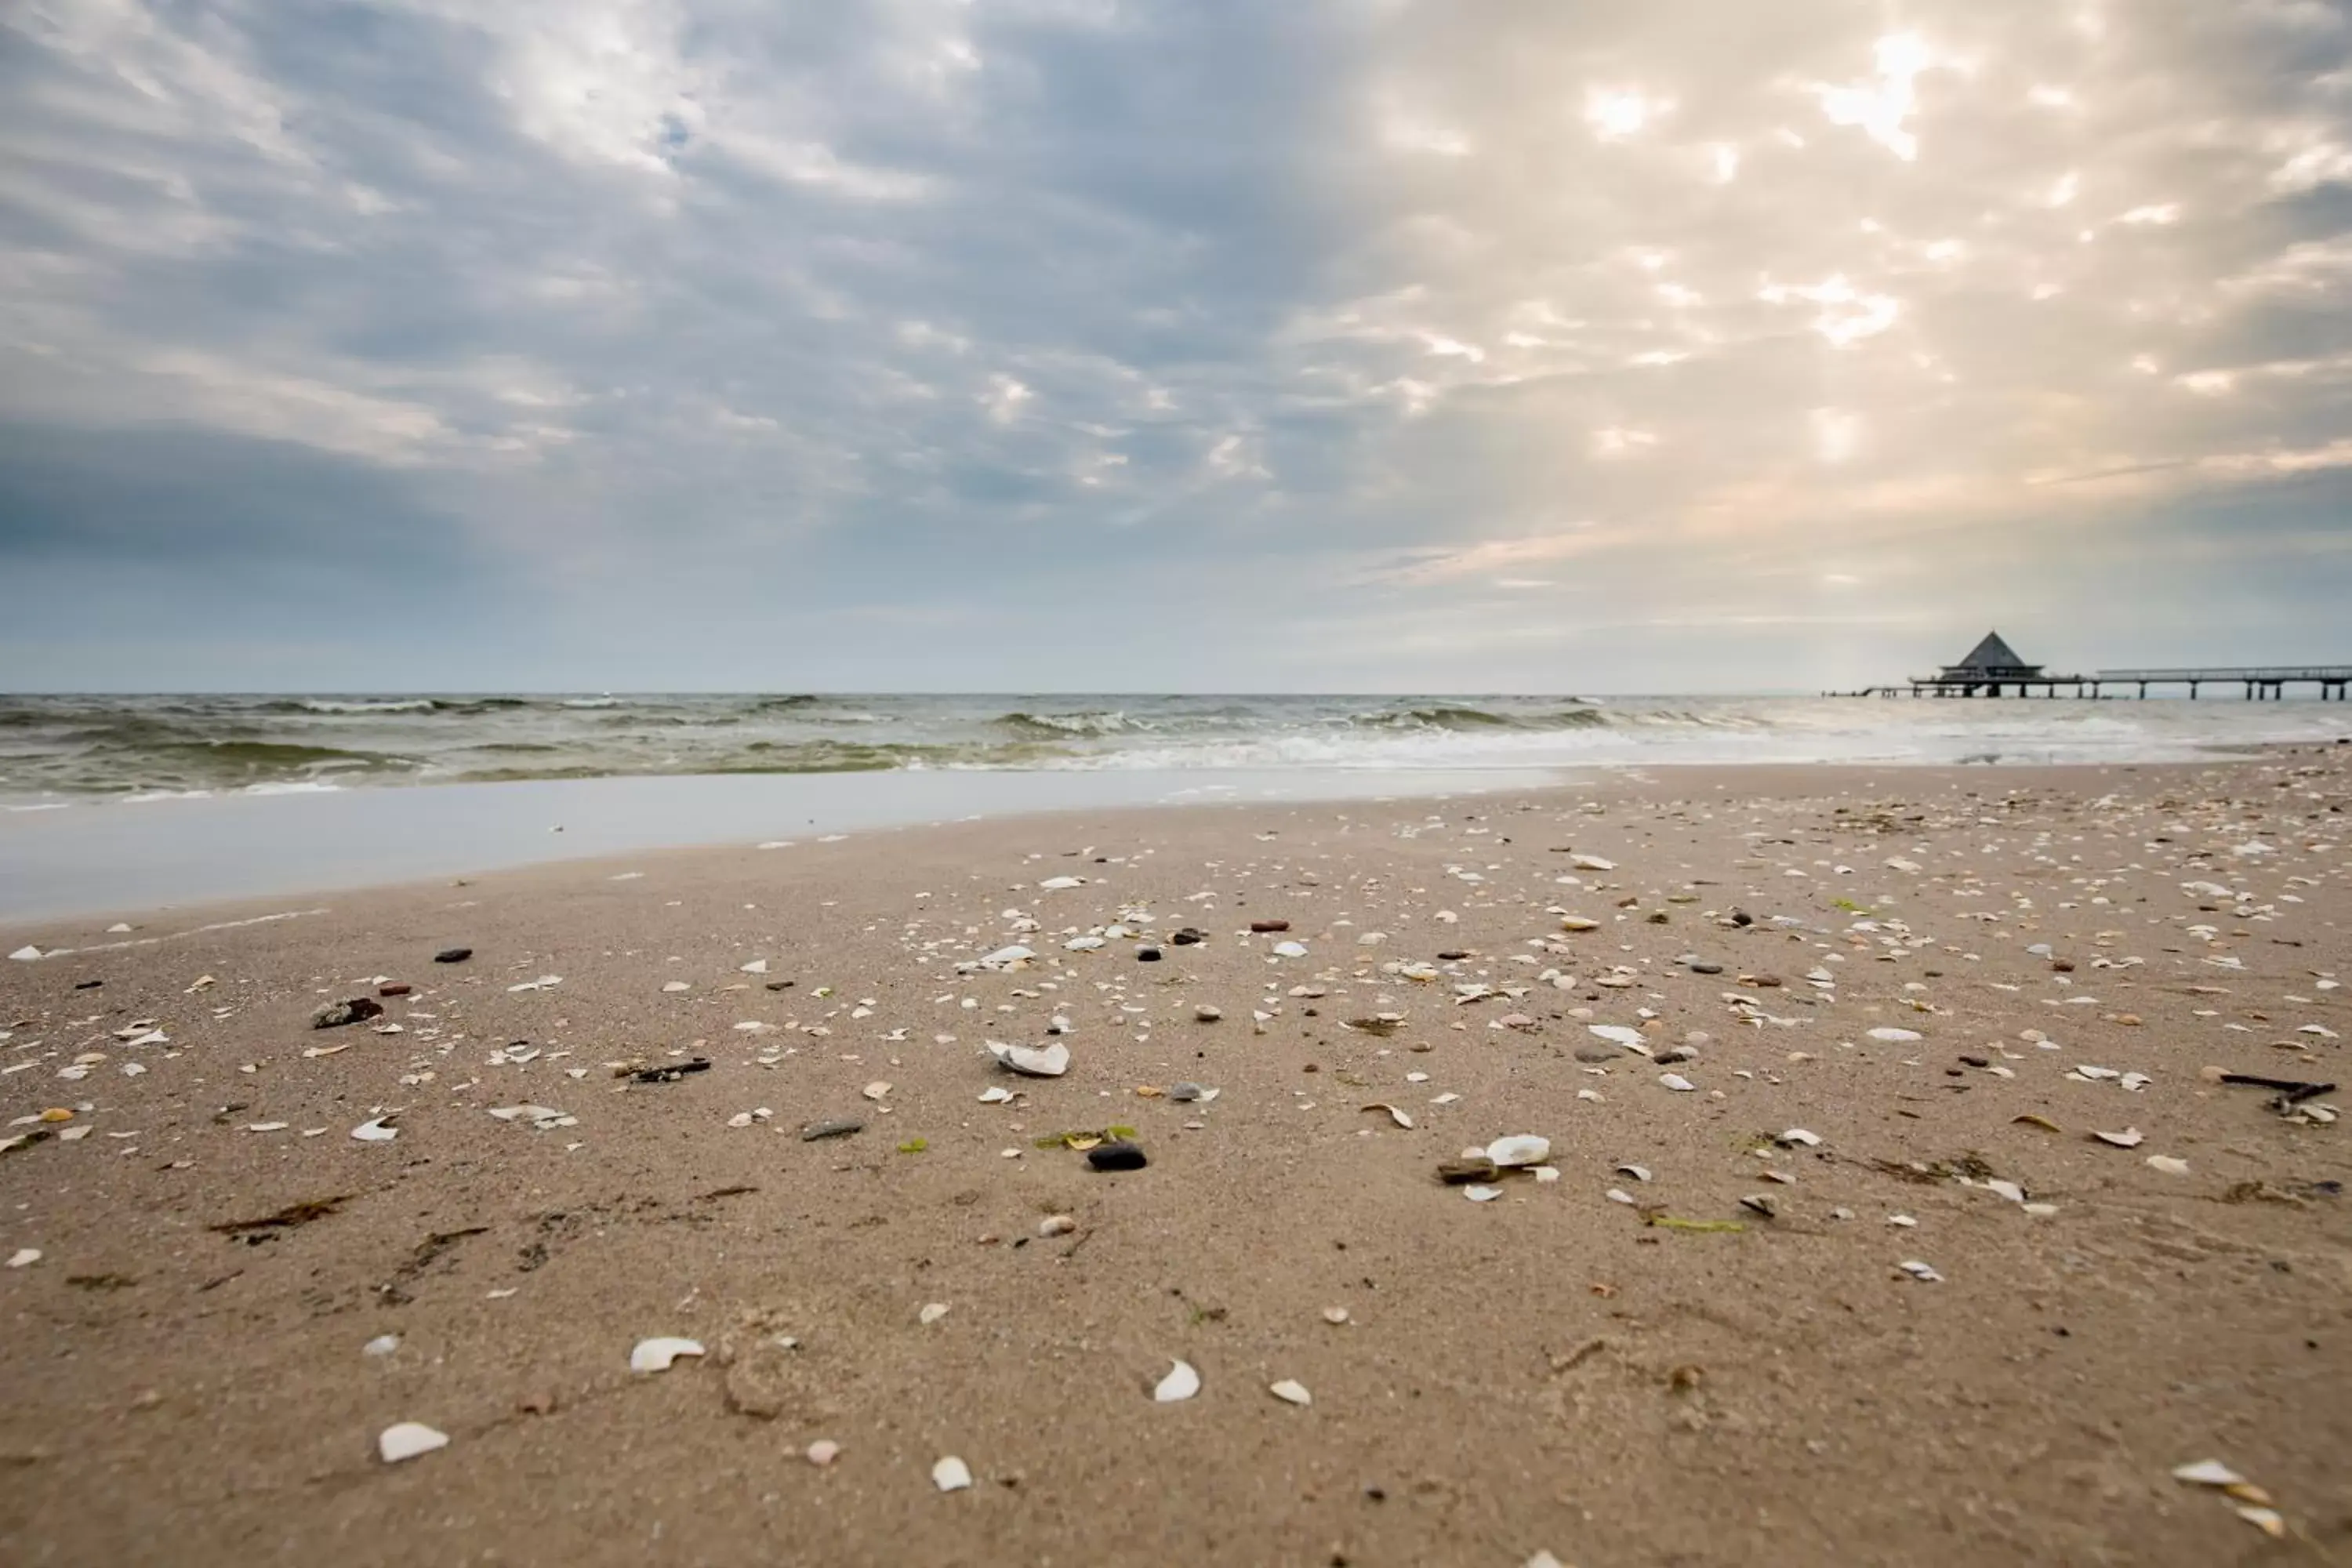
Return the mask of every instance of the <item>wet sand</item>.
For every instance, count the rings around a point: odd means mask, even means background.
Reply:
[[[0,943],[60,954],[0,964],[0,1106],[2,1138],[0,1232],[0,1559],[12,1563],[736,1563],[1490,1564],[2200,1564],[2352,1561],[2352,1163],[2332,1092],[2290,1103],[2212,1073],[2336,1081],[2352,1025],[2352,747],[2185,768],[1695,770],[1475,799],[1105,811],[549,866],[400,888],[7,929]],[[1521,1132],[1549,1138],[1555,1179],[1506,1173],[1480,1203],[1435,1173],[1467,1148]],[[1149,1167],[1104,1174],[1053,1134],[1133,1127]],[[1066,1077],[1014,1078],[985,1041],[1069,1047]],[[313,1009],[391,984],[382,1017],[314,1029]],[[386,1464],[378,1435],[403,1421],[446,1434],[446,1447]],[[704,1347],[660,1373],[629,1370],[637,1342],[675,1334]],[[2170,1472],[2215,1458],[2272,1499],[2233,1498]],[[1196,1397],[1160,1405],[1151,1391],[1179,1357],[1201,1374]],[[1037,956],[1009,970],[964,967],[1015,943]],[[952,1455],[975,1484],[942,1493],[932,1467]],[[667,1082],[614,1076],[701,1059]]]

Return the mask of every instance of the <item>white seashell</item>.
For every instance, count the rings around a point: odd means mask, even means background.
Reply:
[[[1659,1081],[1670,1090],[1680,1091],[1695,1091],[1696,1085],[1681,1075],[1669,1072],[1660,1076]]]
[[[1466,1200],[1475,1203],[1488,1203],[1503,1195],[1501,1188],[1479,1184],[1470,1184],[1463,1189]]]
[[[2144,1141],[2144,1135],[2135,1125],[2119,1132],[2094,1131],[2093,1136],[2099,1141],[2115,1147],[2127,1149],[2136,1147]]]
[[[934,1302],[926,1304],[919,1311],[919,1321],[925,1326],[934,1323],[948,1315],[950,1309],[946,1303]]]
[[[943,1493],[970,1489],[973,1483],[971,1473],[964,1461],[953,1455],[941,1458],[933,1465],[931,1475],[936,1488]]]
[[[1097,936],[1083,935],[1070,940],[1064,944],[1066,951],[1082,952],[1097,950],[1108,945],[1105,938]]]
[[[1053,1215],[1041,1221],[1037,1228],[1040,1237],[1051,1237],[1072,1233],[1077,1229],[1077,1223],[1073,1216],[1066,1215]]]
[[[1621,1189],[1612,1188],[1607,1191],[1604,1195],[1610,1201],[1628,1205],[1635,1205],[1636,1200],[1629,1194]]]
[[[1986,1189],[2013,1203],[2021,1204],[2025,1203],[2025,1195],[2021,1187],[2016,1184],[2003,1179],[1989,1179],[1981,1184]]]
[[[1036,884],[1041,890],[1064,890],[1080,888],[1086,885],[1085,879],[1077,876],[1054,876]]]
[[[1867,1031],[1868,1037],[1879,1041],[1892,1043],[1916,1042],[1925,1038],[1919,1032],[1895,1027],[1882,1026],[1873,1028]]]
[[[397,1350],[400,1341],[397,1335],[386,1333],[371,1340],[362,1348],[362,1353],[372,1357],[381,1357],[390,1355]]]
[[[769,972],[768,961],[761,957],[739,966],[739,972],[752,974],[763,974]]]
[[[446,1447],[451,1440],[446,1434],[418,1423],[403,1422],[385,1428],[379,1436],[378,1446],[381,1458],[384,1463],[397,1463]]]
[[[1625,1163],[1615,1168],[1615,1173],[1631,1176],[1638,1182],[1648,1183],[1653,1179],[1651,1171],[1645,1166],[1634,1163]]]
[[[13,1268],[22,1268],[38,1262],[44,1255],[39,1248],[25,1247],[15,1251],[7,1260],[6,1267]]]
[[[841,1446],[836,1442],[827,1439],[820,1439],[810,1444],[804,1452],[807,1461],[817,1468],[825,1468],[830,1466],[841,1452]]]
[[[369,1121],[353,1129],[350,1136],[356,1141],[389,1142],[396,1139],[398,1130],[387,1124],[392,1118],[385,1116]]]
[[[1041,1048],[988,1041],[988,1047],[998,1062],[1010,1070],[1027,1076],[1043,1077],[1060,1077],[1066,1072],[1070,1058],[1069,1048],[1058,1043]]]
[[[1531,1173],[1539,1184],[1558,1182],[1560,1178],[1560,1172],[1555,1167],[1547,1165],[1534,1168]]]
[[[993,1086],[983,1090],[978,1097],[979,1102],[986,1104],[1008,1103],[1016,1098],[1015,1092],[999,1086]]]
[[[2218,1460],[2206,1459],[2175,1468],[2170,1473],[2174,1479],[2192,1484],[2223,1488],[2248,1484],[2244,1478]]]
[[[1486,1157],[1500,1167],[1518,1167],[1540,1164],[1550,1157],[1551,1146],[1549,1139],[1537,1135],[1510,1135],[1496,1140],[1485,1149]]]
[[[1349,1309],[1339,1306],[1324,1308],[1321,1316],[1326,1322],[1334,1326],[1345,1325],[1350,1321],[1350,1314]]]
[[[1161,1379],[1155,1388],[1153,1397],[1157,1403],[1174,1403],[1191,1399],[1200,1391],[1202,1381],[1198,1373],[1191,1364],[1180,1359],[1173,1362],[1171,1371]]]
[[[1923,1261],[1914,1259],[1901,1262],[1898,1266],[1905,1272],[1924,1282],[1943,1282],[1943,1276],[1930,1265]]]
[[[1820,1145],[1822,1141],[1819,1135],[1801,1128],[1791,1128],[1778,1136],[1776,1142],[1784,1146],[1797,1146],[1814,1147]]]
[[[1312,1404],[1311,1395],[1306,1387],[1293,1380],[1284,1380],[1270,1384],[1270,1392],[1276,1397],[1291,1404],[1303,1406]]]
[[[1397,1127],[1409,1130],[1414,1126],[1412,1118],[1399,1108],[1385,1102],[1375,1102],[1360,1107],[1364,1111],[1385,1111]]]
[[[1032,949],[1014,943],[982,957],[979,962],[981,967],[992,969],[1008,969],[1024,964],[1035,956]]]
[[[661,988],[664,993],[673,994],[686,992],[691,989],[689,982],[674,980],[665,984]]]
[[[1445,1106],[1458,1102],[1463,1098],[1459,1093],[1448,1092],[1433,1098],[1431,1104],[1437,1106]]]
[[[659,1337],[640,1341],[631,1352],[630,1367],[634,1373],[646,1373],[666,1371],[681,1356],[700,1356],[705,1353],[703,1346],[695,1340],[671,1337]]]
[[[1295,958],[1302,958],[1307,956],[1308,950],[1299,942],[1287,941],[1275,944],[1271,951],[1277,956]]]
[[[1597,1037],[1632,1048],[1640,1048],[1645,1046],[1645,1041],[1640,1031],[1630,1026],[1612,1025],[1588,1025],[1588,1031]]]
[[[872,1101],[879,1102],[887,1097],[894,1086],[887,1080],[877,1080],[865,1086],[861,1092],[863,1097]]]
[[[1559,923],[1562,930],[1573,932],[1591,931],[1600,929],[1601,922],[1592,918],[1570,915],[1561,917]]]
[[[1605,871],[1617,869],[1615,862],[1595,856],[1579,853],[1571,856],[1570,861],[1575,869]]]
[[[2189,1166],[2187,1161],[2176,1157],[2158,1155],[2147,1157],[2146,1163],[2160,1173],[2177,1176],[2189,1175]]]

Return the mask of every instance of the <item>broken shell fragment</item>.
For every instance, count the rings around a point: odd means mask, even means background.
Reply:
[[[1498,1167],[1510,1168],[1540,1164],[1550,1157],[1551,1146],[1549,1139],[1535,1135],[1512,1135],[1498,1139],[1486,1147],[1486,1157]]]
[[[451,1439],[446,1434],[419,1423],[401,1422],[384,1429],[379,1434],[378,1447],[381,1459],[386,1463],[398,1463],[447,1446]]]
[[[366,1121],[352,1130],[351,1136],[354,1141],[388,1142],[396,1140],[398,1129],[388,1124],[392,1120],[390,1114]]]
[[[702,1356],[705,1348],[695,1340],[672,1337],[658,1337],[641,1341],[633,1349],[630,1358],[631,1370],[635,1373],[646,1373],[666,1371],[681,1356]]]
[[[964,1461],[953,1455],[939,1459],[932,1468],[931,1475],[935,1486],[942,1494],[970,1489],[973,1483],[971,1473]]]
[[[1173,1362],[1171,1368],[1155,1386],[1153,1398],[1160,1403],[1174,1403],[1191,1399],[1198,1393],[1202,1385],[1200,1375],[1191,1364],[1180,1359]]]
[[[2146,1163],[2153,1169],[2168,1175],[2185,1176],[2189,1173],[2189,1166],[2187,1161],[2173,1156],[2153,1155],[2147,1158]]]
[[[1413,1122],[1411,1116],[1393,1105],[1384,1102],[1375,1102],[1363,1105],[1359,1109],[1364,1111],[1375,1111],[1385,1112],[1398,1127],[1409,1130],[1412,1128]]]
[[[1061,1077],[1066,1072],[1070,1058],[1068,1047],[1056,1043],[1042,1048],[990,1041],[987,1047],[998,1062],[1009,1070],[1027,1076],[1039,1077]]]
[[[2170,1473],[2174,1479],[2190,1484],[2224,1488],[2245,1485],[2245,1479],[2217,1459],[2205,1459],[2175,1468]]]
[[[2136,1127],[2129,1127],[2119,1132],[2113,1132],[2095,1131],[2091,1136],[2103,1142],[2119,1148],[2129,1149],[2137,1146],[2144,1141],[2144,1134]]]
[[[1276,1397],[1289,1404],[1303,1406],[1312,1404],[1310,1392],[1303,1385],[1293,1380],[1283,1380],[1271,1384],[1269,1391]]]
[[[841,1447],[838,1443],[826,1439],[820,1439],[810,1444],[804,1452],[807,1462],[818,1468],[825,1468],[830,1466],[841,1452]]]

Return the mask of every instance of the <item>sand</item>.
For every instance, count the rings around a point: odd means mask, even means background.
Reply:
[[[2331,1092],[2288,1109],[2205,1070],[2335,1080],[2352,1026],[2352,747],[2182,768],[1670,771],[1538,795],[1092,813],[546,867],[398,888],[10,929],[0,945],[73,952],[0,966],[0,1121],[72,1110],[0,1157],[0,1256],[40,1255],[0,1275],[0,1560],[14,1563],[511,1563],[1566,1564],[2190,1564],[2352,1562],[2352,1160]],[[1482,1204],[1434,1173],[1468,1147],[1521,1132],[1549,1138],[1556,1180],[1513,1173]],[[1132,1126],[1149,1167],[1104,1174],[1050,1134]],[[985,1040],[1042,1046],[1068,1017],[1066,1077],[1018,1079],[992,1064]],[[2273,1500],[2275,1539],[2222,1492],[2170,1475],[2204,1458],[2226,1463]],[[312,1010],[390,983],[381,1018],[313,1029]],[[667,1335],[702,1346],[658,1373],[632,1373],[632,1347]],[[387,1464],[379,1435],[413,1421],[448,1444]],[[961,967],[1016,942],[1039,957],[1005,973]],[[1199,1371],[1193,1398],[1154,1402],[1176,1359]],[[614,1072],[700,1058],[709,1069],[644,1084]],[[856,1135],[804,1142],[805,1124],[859,1119]],[[942,1493],[933,1467],[953,1456],[974,1484]],[[1219,1090],[1206,1104],[1150,1093],[1187,1080]]]

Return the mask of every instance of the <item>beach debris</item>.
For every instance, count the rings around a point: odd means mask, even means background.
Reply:
[[[554,988],[562,983],[562,976],[552,974],[543,974],[531,980],[507,986],[509,994],[520,994]]]
[[[935,1488],[943,1494],[970,1489],[973,1484],[972,1475],[965,1462],[957,1457],[948,1456],[938,1460],[932,1468],[931,1474]]]
[[[1288,931],[1292,927],[1287,920],[1273,919],[1269,920],[1255,920],[1249,922],[1249,931],[1255,934],[1270,934]]]
[[[401,1342],[398,1335],[385,1332],[372,1339],[362,1347],[362,1354],[373,1358],[380,1358],[391,1355],[396,1352]]]
[[[446,1434],[421,1423],[401,1422],[383,1429],[378,1436],[378,1450],[383,1462],[389,1464],[402,1462],[446,1447],[451,1442]]]
[[[1055,1043],[1042,1048],[990,1041],[986,1047],[1000,1064],[1013,1072],[1032,1077],[1061,1077],[1067,1071],[1070,1057],[1068,1047]]]
[[[1149,1161],[1143,1149],[1134,1142],[1122,1139],[1104,1142],[1086,1152],[1089,1167],[1098,1172],[1115,1172],[1139,1170],[1147,1167]]]
[[[1899,1027],[1881,1026],[1866,1030],[1867,1037],[1874,1040],[1887,1043],[1906,1043],[1921,1041],[1924,1037],[1919,1032]]]
[[[1308,1390],[1297,1381],[1285,1379],[1270,1384],[1269,1390],[1276,1397],[1294,1405],[1305,1406],[1312,1404],[1312,1397]]]
[[[1078,1228],[1077,1221],[1071,1215],[1065,1214],[1056,1214],[1045,1217],[1037,1227],[1038,1235],[1045,1239],[1073,1233]]]
[[[22,1247],[12,1253],[6,1262],[6,1267],[13,1269],[26,1268],[40,1261],[44,1255],[40,1249],[33,1247]]]
[[[2170,1473],[2174,1479],[2190,1484],[2223,1489],[2249,1485],[2247,1479],[2218,1460],[2210,1458],[2176,1467]]]
[[[1776,1136],[1775,1142],[1784,1147],[1817,1147],[1823,1142],[1819,1135],[1802,1128],[1791,1128]]]
[[[2186,1176],[2191,1173],[2188,1161],[2176,1157],[2164,1155],[2150,1155],[2144,1162],[2151,1168],[2162,1173],[2177,1176]]]
[[[464,946],[454,946],[438,951],[433,956],[433,962],[445,964],[453,964],[464,963],[472,957],[474,950]]]
[[[383,983],[377,989],[377,996],[386,998],[394,998],[410,995],[414,988],[410,983],[394,981]]]
[[[919,1136],[902,1142],[896,1146],[896,1152],[908,1155],[919,1154],[928,1151],[928,1139]]]
[[[315,1010],[310,1017],[310,1026],[319,1029],[339,1026],[383,1016],[384,1008],[373,997],[360,996],[325,1005]]]
[[[1581,870],[1610,871],[1618,868],[1614,862],[1600,857],[1581,852],[1571,854],[1570,862],[1572,867]]]
[[[661,989],[665,994],[676,994],[687,992],[691,989],[690,983],[681,980],[673,980],[664,984]]]
[[[1588,1025],[1588,1031],[1595,1037],[1631,1049],[1646,1050],[1646,1042],[1639,1030],[1627,1026],[1609,1025]]]
[[[1349,1309],[1343,1306],[1333,1306],[1322,1309],[1321,1317],[1326,1323],[1335,1326],[1342,1326],[1350,1322],[1351,1315]]]
[[[709,1058],[698,1057],[685,1061],[662,1063],[646,1067],[631,1067],[625,1069],[626,1075],[633,1083],[649,1085],[675,1082],[688,1075],[709,1070],[712,1065]]]
[[[577,1119],[555,1108],[528,1103],[489,1109],[488,1113],[494,1118],[508,1122],[527,1121],[536,1130],[541,1131],[577,1125]]]
[[[1163,955],[1161,950],[1155,946],[1140,946],[1136,950],[1135,956],[1139,962],[1150,963],[1161,962]]]
[[[1027,966],[1036,954],[1030,948],[1018,944],[1013,944],[992,952],[976,961],[980,968],[1001,971]]]
[[[925,1327],[935,1323],[948,1315],[950,1310],[947,1303],[932,1302],[922,1306],[919,1312],[919,1322]]]
[[[1670,1090],[1680,1092],[1695,1091],[1696,1087],[1692,1081],[1679,1074],[1670,1072],[1660,1075],[1658,1081]]]
[[[1017,1092],[1001,1086],[992,1086],[982,1090],[977,1098],[980,1103],[995,1104],[1008,1103],[1017,1099]]]
[[[1385,1102],[1370,1102],[1359,1107],[1360,1110],[1368,1112],[1385,1112],[1397,1127],[1409,1130],[1412,1128],[1413,1122],[1410,1115],[1395,1106]]]
[[[1157,1403],[1174,1403],[1192,1399],[1200,1390],[1202,1383],[1198,1373],[1188,1362],[1179,1359],[1173,1361],[1171,1368],[1155,1386],[1153,1397]]]
[[[2012,1124],[2032,1126],[2053,1133],[2062,1133],[2063,1130],[2058,1124],[2047,1118],[2035,1114],[2029,1113],[2011,1118]]]
[[[1642,1183],[1650,1183],[1653,1179],[1652,1173],[1648,1167],[1636,1163],[1624,1163],[1615,1167],[1612,1173],[1623,1174]]]
[[[1205,1087],[1193,1082],[1186,1081],[1171,1086],[1167,1097],[1173,1101],[1187,1103],[1206,1103],[1213,1101],[1222,1091],[1217,1089]]]
[[[1194,1011],[1195,1022],[1213,1023],[1221,1020],[1223,1016],[1222,1009],[1213,1005],[1197,1005]]]
[[[828,1439],[820,1439],[811,1443],[804,1451],[804,1457],[811,1465],[820,1468],[830,1467],[838,1457],[842,1450],[840,1443]]]
[[[1475,1184],[1465,1185],[1463,1190],[1465,1197],[1473,1203],[1486,1203],[1493,1201],[1502,1196],[1504,1192],[1498,1187]]]
[[[1081,935],[1065,942],[1064,946],[1066,951],[1076,952],[1086,952],[1097,950],[1108,945],[1106,938],[1096,935]]]
[[[1437,1177],[1444,1183],[1456,1185],[1473,1183],[1490,1182],[1497,1178],[1499,1168],[1495,1162],[1482,1154],[1441,1162],[1437,1167]]]
[[[2102,1142],[2117,1148],[2127,1149],[2137,1147],[2144,1140],[2144,1135],[2135,1125],[2117,1132],[2094,1131],[2090,1136]]]
[[[1916,1279],[1927,1283],[1943,1282],[1944,1277],[1932,1266],[1921,1260],[1913,1259],[1900,1262],[1896,1267]]]
[[[368,1121],[354,1128],[350,1135],[353,1140],[373,1142],[390,1142],[396,1139],[399,1130],[390,1124],[394,1118],[393,1114],[386,1114]]]
[[[1066,890],[1078,889],[1087,885],[1087,879],[1081,877],[1064,875],[1047,879],[1039,882],[1036,886],[1042,890]]]
[[[1295,942],[1284,942],[1275,944],[1271,950],[1274,955],[1289,958],[1303,958],[1308,955],[1308,951],[1304,944]]]
[[[1776,1218],[1779,1211],[1776,1200],[1769,1194],[1744,1194],[1738,1201],[1741,1206],[1766,1218]]]
[[[814,1142],[849,1136],[864,1131],[865,1122],[853,1119],[838,1119],[806,1124],[799,1134],[803,1142]]]
[[[887,1080],[876,1080],[865,1086],[861,1091],[862,1097],[871,1101],[879,1102],[885,1100],[895,1086]]]
[[[1517,1168],[1540,1164],[1550,1158],[1551,1147],[1549,1139],[1536,1135],[1524,1134],[1501,1137],[1486,1147],[1485,1157],[1499,1168]]]
[[[679,1357],[701,1357],[705,1352],[703,1345],[695,1340],[677,1337],[655,1337],[637,1342],[630,1353],[630,1368],[633,1373],[648,1373],[667,1371]]]
[[[36,946],[28,944],[10,952],[9,957],[13,960],[26,962],[39,961],[44,955],[42,951]]]
[[[1600,930],[1602,922],[1589,917],[1569,915],[1560,917],[1559,925],[1563,931],[1573,932],[1585,932]]]
[[[295,1228],[333,1215],[352,1199],[355,1194],[340,1194],[323,1198],[299,1201],[257,1218],[217,1223],[207,1227],[211,1232],[232,1237],[238,1237],[273,1230]]]
[[[757,975],[763,975],[769,973],[769,961],[762,956],[738,966],[740,973]]]

